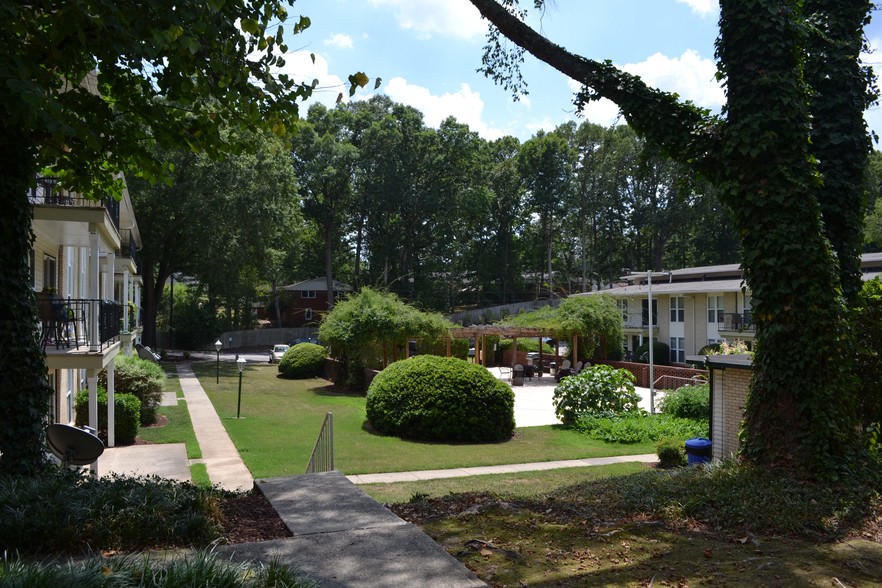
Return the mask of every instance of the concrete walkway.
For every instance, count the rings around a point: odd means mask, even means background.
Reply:
[[[519,473],[525,472],[580,467],[604,465],[631,462],[653,463],[659,460],[656,454],[618,456],[559,461],[537,462],[529,463],[433,470],[369,474],[358,474],[346,476],[349,480],[356,484],[407,482],[435,479],[461,477],[490,474]]]
[[[217,547],[216,552],[237,561],[273,561],[297,567],[324,588],[393,587],[469,588],[486,585],[469,570],[417,527],[406,522],[372,499],[338,472],[328,472],[257,481],[257,487],[269,500],[293,535],[289,538],[262,542]]]
[[[202,453],[201,462],[205,464],[210,481],[224,489],[236,491],[240,490],[245,491],[252,489],[254,482],[250,472],[243,462],[206,393],[195,376],[190,364],[178,364],[177,369],[180,383],[189,412],[193,428]]]

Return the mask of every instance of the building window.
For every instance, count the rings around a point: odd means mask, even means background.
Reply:
[[[304,314],[304,319],[308,321],[313,319],[313,310],[310,308],[306,308]]]
[[[627,323],[629,316],[629,301],[626,299],[617,299],[616,304],[621,312],[623,321]]]
[[[316,297],[316,291],[312,290],[307,290],[309,291],[301,291],[301,298],[304,299],[315,299]]]
[[[44,255],[43,262],[43,290],[51,289],[53,291],[57,292],[57,263],[56,258],[48,255]]]
[[[645,299],[641,301],[642,303],[642,325],[646,327],[649,323],[648,303],[648,299]],[[658,300],[654,298],[652,301],[652,326],[658,326]]]
[[[680,337],[670,337],[670,361],[674,363],[685,363],[685,355],[684,338]]]
[[[723,296],[708,296],[708,323],[718,323],[722,320],[723,306]]]
[[[685,297],[670,297],[670,323],[683,323],[685,319]]]

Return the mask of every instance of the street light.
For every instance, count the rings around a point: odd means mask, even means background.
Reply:
[[[648,290],[648,313],[649,349],[649,377],[650,399],[650,410],[651,414],[655,414],[655,404],[654,400],[655,396],[654,381],[654,353],[653,330],[653,311],[652,304],[653,300],[652,289],[652,277],[670,277],[672,272],[653,272],[651,269],[644,272],[632,272],[626,269],[624,279],[629,276],[634,275],[647,278]]]
[[[214,344],[216,351],[217,355],[216,368],[216,383],[219,384],[219,353],[222,347],[222,342],[218,339]]]
[[[241,403],[242,385],[242,378],[244,369],[246,362],[245,358],[240,355],[237,358],[236,362],[239,372],[239,386],[238,393],[237,414],[237,418],[240,418]]]

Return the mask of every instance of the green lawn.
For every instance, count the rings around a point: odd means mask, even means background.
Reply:
[[[215,384],[215,363],[192,364],[197,377],[210,398],[245,463],[255,477],[264,478],[303,473],[325,415],[329,411],[334,413],[335,468],[347,474],[388,472],[505,464],[630,454],[654,453],[653,444],[615,445],[589,439],[577,433],[558,426],[518,428],[513,439],[504,443],[482,444],[451,444],[412,442],[373,434],[365,424],[364,396],[341,393],[325,380],[289,380],[277,378],[277,366],[251,364],[246,366],[241,404],[241,419],[237,419],[238,373],[233,364],[221,365],[221,382]]]
[[[179,391],[179,402],[177,406],[161,406],[157,408],[157,414],[167,417],[169,423],[160,427],[139,427],[138,437],[151,443],[185,443],[188,459],[197,459],[202,457],[201,450],[194,434],[187,405]],[[178,380],[167,380],[165,392],[180,388]]]

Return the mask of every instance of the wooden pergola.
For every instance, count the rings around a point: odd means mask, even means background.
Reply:
[[[486,336],[497,336],[513,340],[512,364],[510,368],[514,369],[517,357],[517,338],[539,338],[539,367],[542,367],[542,337],[546,336],[544,330],[533,327],[525,327],[490,325],[473,325],[469,327],[459,327],[450,329],[451,338],[473,338],[475,342],[475,362],[487,367]],[[447,353],[450,357],[450,343],[448,339]]]

